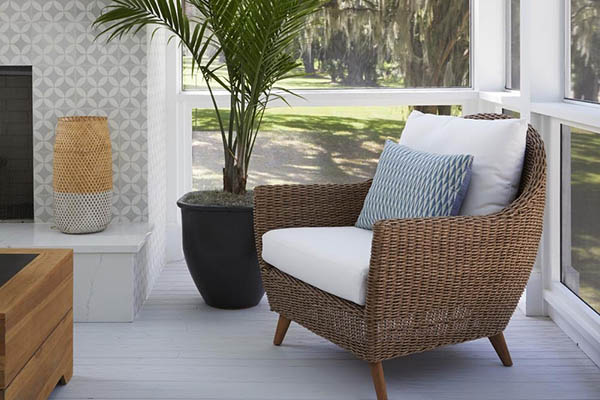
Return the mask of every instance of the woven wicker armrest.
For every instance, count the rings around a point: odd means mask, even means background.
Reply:
[[[368,329],[380,330],[382,326],[394,326],[399,329],[421,335],[433,334],[454,335],[464,338],[464,329],[468,328],[475,335],[488,336],[499,332],[504,328],[516,306],[528,279],[537,251],[542,229],[543,206],[523,211],[520,207],[489,216],[429,218],[379,221],[375,225],[372,245],[366,304],[366,314]]]

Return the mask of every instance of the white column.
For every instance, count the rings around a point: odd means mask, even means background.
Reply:
[[[168,120],[167,147],[167,187],[166,200],[167,220],[166,251],[167,263],[183,259],[181,243],[181,225],[179,211],[176,204],[178,198],[191,189],[191,148],[186,149],[191,142],[187,137],[191,132],[191,125],[186,133],[186,122],[191,122],[191,110],[189,116],[185,117],[182,104],[178,100],[178,96],[181,91],[181,68],[180,51],[177,44],[178,40],[171,40],[167,49],[167,65],[165,73],[167,74],[167,106]]]
[[[564,94],[565,46],[564,47],[565,5],[564,0],[529,0],[521,2],[521,115],[539,130],[545,142],[548,160],[548,168],[547,197],[544,232],[539,254],[527,287],[526,298],[526,314],[530,316],[548,315],[542,293],[550,284],[553,269],[559,270],[560,254],[560,126],[537,114],[532,114],[532,104],[538,102],[562,101]]]
[[[521,114],[528,119],[531,108],[531,103],[538,102],[563,101],[564,93],[564,76],[565,62],[564,39],[565,12],[564,0],[529,0],[521,2],[521,46],[520,50],[521,68],[521,93],[522,105]]]
[[[473,86],[476,91],[504,91],[505,83],[505,0],[473,0],[473,22],[472,35],[471,39],[473,43],[472,47],[473,51]]]

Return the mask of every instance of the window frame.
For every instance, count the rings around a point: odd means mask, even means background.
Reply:
[[[512,87],[512,64],[513,60],[512,53],[512,0],[505,0],[505,68],[505,90],[510,91],[520,91],[520,84],[518,88]],[[519,67],[520,70],[520,64]]]
[[[565,10],[564,31],[564,56],[565,61],[564,70],[564,100],[576,102],[578,101],[570,97],[571,89],[571,27],[571,10],[572,12],[571,3],[572,0],[565,0],[564,3]]]
[[[570,287],[566,285],[564,281],[565,267],[565,253],[571,253],[571,248],[572,244],[571,237],[571,190],[570,186],[571,180],[571,126],[566,124],[560,124],[560,156],[561,160],[560,165],[560,193],[561,197],[560,202],[560,221],[561,225],[560,236],[560,283],[575,294]]]
[[[600,99],[597,101],[586,100],[580,99],[576,99],[570,96],[572,87],[571,86],[572,82],[571,71],[572,63],[571,65],[572,58],[571,54],[572,40],[572,3],[573,0],[564,0],[564,56],[565,63],[564,68],[564,101],[573,104],[580,104],[598,107],[600,108]]]

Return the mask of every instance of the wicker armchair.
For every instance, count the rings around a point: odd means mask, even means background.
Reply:
[[[280,315],[274,341],[275,346],[281,344],[290,322],[294,321],[370,363],[375,389],[379,400],[387,398],[381,361],[446,345],[488,337],[504,365],[513,365],[503,335],[528,280],[535,259],[542,230],[545,199],[546,166],[544,146],[539,134],[530,126],[527,135],[527,147],[518,197],[510,206],[496,214],[475,217],[465,216],[378,221],[374,227],[365,307],[322,291],[281,271],[262,260],[262,235],[272,229],[296,227],[352,226],[357,219],[371,182],[340,185],[299,185],[261,186],[255,189],[255,230],[262,277],[271,309]],[[509,117],[495,114],[480,114],[465,118],[482,119],[500,119]]]

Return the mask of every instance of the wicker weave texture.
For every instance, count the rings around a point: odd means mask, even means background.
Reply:
[[[497,214],[473,217],[465,216],[378,221],[375,225],[367,287],[366,305],[362,307],[322,291],[282,272],[259,258],[264,284],[272,310],[304,326],[319,335],[353,352],[358,358],[374,362],[435,348],[444,345],[492,336],[504,330],[527,283],[537,252],[542,230],[545,199],[546,166],[543,142],[535,130],[529,126],[526,152],[518,198],[509,206]],[[255,227],[258,252],[262,251],[262,235],[270,229],[305,226],[349,226],[355,223],[370,185],[369,181],[363,183],[344,185],[310,185],[262,186],[255,189]],[[466,118],[489,119],[509,118],[503,115],[481,114]]]
[[[54,197],[54,213],[57,226],[63,233],[87,233],[100,231],[106,228],[111,219],[112,195],[112,156],[107,117],[63,117],[58,120],[54,150],[54,173],[53,177]]]
[[[67,193],[92,193],[105,192],[112,189],[112,160],[111,145],[107,117],[63,117],[58,120],[54,150],[54,169],[53,182],[55,191]]]
[[[57,226],[62,232],[74,234],[98,232],[105,229],[111,221],[112,213],[112,191],[85,194],[54,192],[55,220]]]

